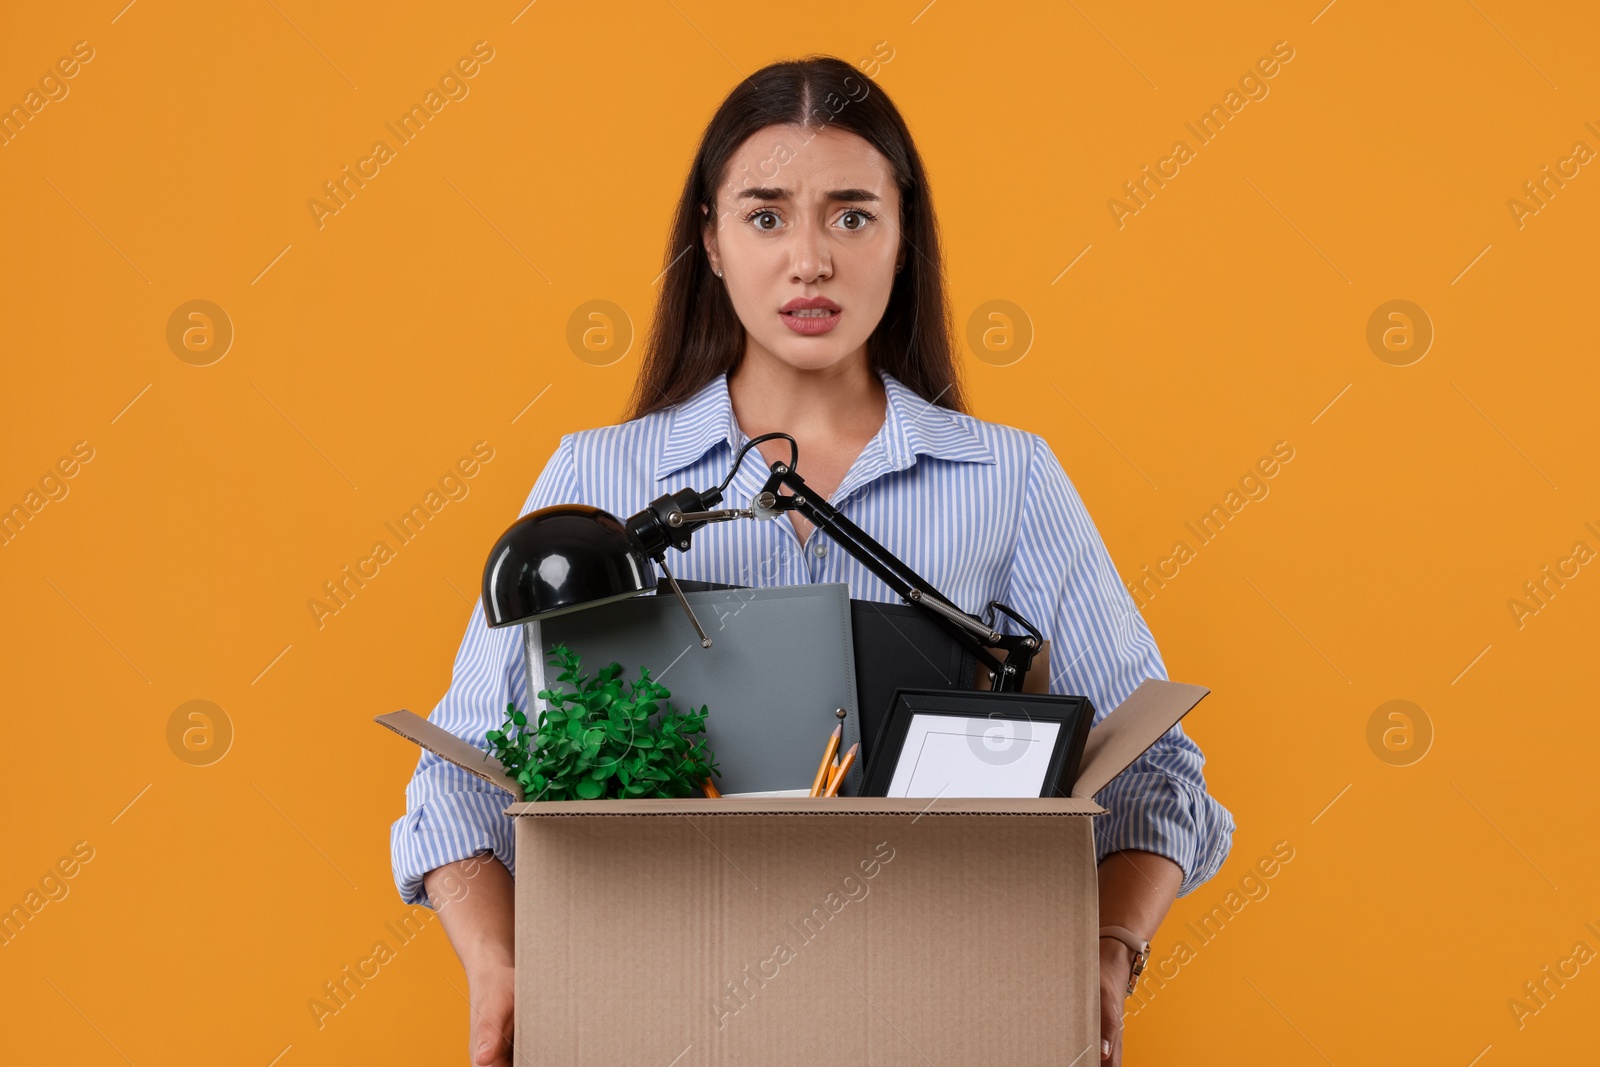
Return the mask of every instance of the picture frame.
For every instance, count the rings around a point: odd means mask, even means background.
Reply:
[[[890,707],[871,749],[861,795],[885,797],[1049,797],[1069,795],[1077,778],[1087,737],[1096,713],[1088,697],[1071,695],[897,688]]]

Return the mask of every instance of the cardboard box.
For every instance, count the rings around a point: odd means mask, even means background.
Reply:
[[[517,796],[506,812],[516,818],[516,1062],[543,1065],[861,1065],[1096,1064],[1098,1059],[1098,897],[1092,817],[1105,812],[1091,798],[1210,692],[1199,686],[1148,679],[1091,732],[1071,798],[1009,800],[852,798],[621,800],[522,803],[516,784],[480,750],[407,711],[380,716],[377,721]]]

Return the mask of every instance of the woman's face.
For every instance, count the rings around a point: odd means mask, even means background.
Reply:
[[[732,157],[716,197],[716,218],[708,217],[703,237],[713,269],[720,271],[735,310],[747,332],[747,354],[767,355],[799,370],[823,370],[865,353],[866,342],[886,310],[901,252],[899,192],[887,159],[859,135],[831,128],[816,130],[774,125],[754,133]]]

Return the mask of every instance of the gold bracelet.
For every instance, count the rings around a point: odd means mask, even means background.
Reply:
[[[1100,938],[1109,937],[1123,942],[1129,949],[1132,955],[1132,965],[1126,995],[1131,997],[1136,987],[1139,978],[1150,956],[1150,942],[1124,927],[1113,925],[1100,927]]]

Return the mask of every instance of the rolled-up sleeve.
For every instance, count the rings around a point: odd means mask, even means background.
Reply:
[[[1071,481],[1045,440],[1036,434],[1006,604],[1037,625],[1051,644],[1049,692],[1087,696],[1094,703],[1096,724],[1112,711],[1145,679],[1167,679],[1166,669],[1149,629],[1120,580],[1105,545]],[[1203,773],[1204,755],[1179,724],[1174,726],[1094,798],[1110,813],[1095,819],[1096,862],[1117,850],[1136,849],[1163,855],[1182,867],[1181,897],[1215,875],[1230,851],[1235,824],[1230,812],[1208,793]]]
[[[423,885],[423,875],[437,867],[489,850],[515,874],[512,820],[503,813],[512,795],[424,750],[406,790],[407,810],[391,827],[391,859],[395,883],[405,904],[431,906]],[[488,750],[487,731],[502,725],[507,702],[527,708],[528,686],[517,627],[487,628],[481,598],[473,608],[454,666],[449,687],[428,720],[482,749]],[[519,515],[553,504],[580,500],[574,465],[571,434],[563,437],[535,484]]]

